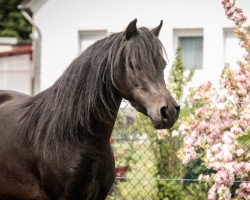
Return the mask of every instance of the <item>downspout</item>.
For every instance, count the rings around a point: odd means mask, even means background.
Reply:
[[[28,13],[26,10],[27,10],[24,6],[20,5],[18,7],[20,10],[22,14],[26,19],[32,26],[32,36],[31,34],[32,42],[32,64],[33,68],[32,75],[32,86],[31,91],[32,95],[36,94],[40,92],[40,84],[41,66],[41,42],[42,38],[41,31],[32,18]]]

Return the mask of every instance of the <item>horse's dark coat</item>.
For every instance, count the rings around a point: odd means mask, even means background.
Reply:
[[[0,200],[6,199],[17,200],[46,200],[50,199],[54,200],[86,200],[105,199],[115,179],[114,159],[109,140],[122,98],[126,98],[140,111],[149,116],[155,128],[170,128],[178,117],[179,107],[166,88],[163,76],[164,60],[162,56],[162,46],[157,37],[162,24],[151,31],[145,28],[136,29],[136,19],[130,23],[125,32],[113,34],[97,42],[75,59],[64,73],[53,86],[33,97],[11,91],[0,91]]]

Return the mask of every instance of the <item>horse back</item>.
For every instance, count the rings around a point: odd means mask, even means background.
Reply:
[[[29,97],[28,95],[21,93],[13,91],[7,90],[0,90],[0,105],[8,101],[18,98],[20,99],[21,98],[25,98]]]

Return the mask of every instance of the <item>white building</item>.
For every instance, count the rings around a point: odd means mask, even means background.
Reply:
[[[194,84],[200,84],[207,80],[217,81],[222,69],[225,64],[234,67],[237,61],[241,56],[243,51],[237,44],[237,39],[233,34],[233,23],[226,18],[222,5],[220,0],[125,0],[105,0],[101,1],[93,0],[24,0],[23,7],[30,8],[34,13],[33,18],[34,22],[41,34],[41,60],[40,87],[42,90],[50,86],[63,72],[70,63],[74,57],[78,55],[80,51],[90,44],[110,33],[124,30],[128,23],[134,18],[138,18],[138,26],[154,27],[158,25],[161,19],[165,20],[160,35],[160,39],[164,45],[168,55],[169,63],[167,67],[169,70],[174,60],[176,47],[180,46],[182,50],[184,64],[188,67],[193,67],[197,68],[193,81]],[[250,4],[249,0],[238,0],[237,5],[243,9],[245,14],[250,14]]]
[[[31,44],[27,43],[19,44],[16,38],[12,38],[0,37],[0,89],[11,90],[16,90],[24,93],[31,94],[33,89],[32,86],[33,79],[32,66],[32,53]]]

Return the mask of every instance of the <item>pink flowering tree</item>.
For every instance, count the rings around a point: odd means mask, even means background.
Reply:
[[[246,21],[246,17],[243,15],[243,11],[235,6],[235,3],[228,0],[223,0],[222,3],[224,7],[227,17],[234,22],[236,26],[235,31],[240,41],[240,45],[247,51],[243,61],[238,62],[239,66],[237,70],[233,71],[226,67],[222,74],[219,90],[217,89],[209,82],[196,88],[191,90],[187,100],[192,114],[186,119],[181,121],[178,133],[184,136],[183,145],[179,152],[179,157],[185,165],[191,161],[201,159],[204,165],[208,170],[214,172],[209,174],[201,174],[198,181],[212,182],[213,184],[208,193],[208,200],[225,199],[250,199],[250,144],[249,138],[250,136],[249,130],[250,122],[250,61],[250,37],[246,30],[242,28],[242,24]]]
[[[244,28],[242,28],[242,26],[247,19],[247,17],[243,14],[243,10],[240,8],[236,7],[235,2],[237,1],[235,0],[223,0],[221,1],[223,6],[224,7],[226,16],[235,23],[236,27],[235,28],[235,32],[237,35],[239,39],[239,45],[246,50],[245,59],[248,63],[249,65],[250,59],[250,36]]]

